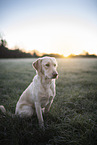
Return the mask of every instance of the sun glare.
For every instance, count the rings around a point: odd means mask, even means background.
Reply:
[[[68,57],[70,55],[68,54],[64,54],[64,57]]]

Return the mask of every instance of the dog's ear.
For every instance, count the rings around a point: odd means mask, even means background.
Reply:
[[[43,71],[42,70],[42,59],[40,58],[38,59],[34,62],[33,62],[32,66],[33,64],[34,69],[35,69],[39,72]]]

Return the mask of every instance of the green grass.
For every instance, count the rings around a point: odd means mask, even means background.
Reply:
[[[44,116],[45,128],[45,133],[40,129],[38,125],[38,121],[36,115],[31,118],[22,119],[16,116],[13,118],[8,115],[9,114],[5,115],[0,112],[0,144],[13,145],[97,145],[97,59],[57,59],[58,63],[58,67],[59,77],[56,83],[56,87],[57,93],[51,108],[50,112]],[[8,113],[9,112],[14,113],[16,104],[21,94],[30,83],[35,74],[35,70],[32,67],[32,63],[35,59],[1,59],[0,62],[0,104],[4,105]]]

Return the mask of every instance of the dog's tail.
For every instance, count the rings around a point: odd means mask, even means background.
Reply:
[[[0,110],[5,114],[6,114],[6,110],[4,106],[2,105],[0,105]]]
[[[13,114],[10,112],[6,112],[6,110],[4,106],[2,105],[0,105],[0,109],[2,113],[6,115],[7,114],[13,118],[14,116],[15,118],[15,114]]]

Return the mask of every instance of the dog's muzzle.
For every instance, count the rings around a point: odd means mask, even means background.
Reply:
[[[53,72],[52,75],[52,77],[53,79],[58,78],[58,73],[57,72]]]

